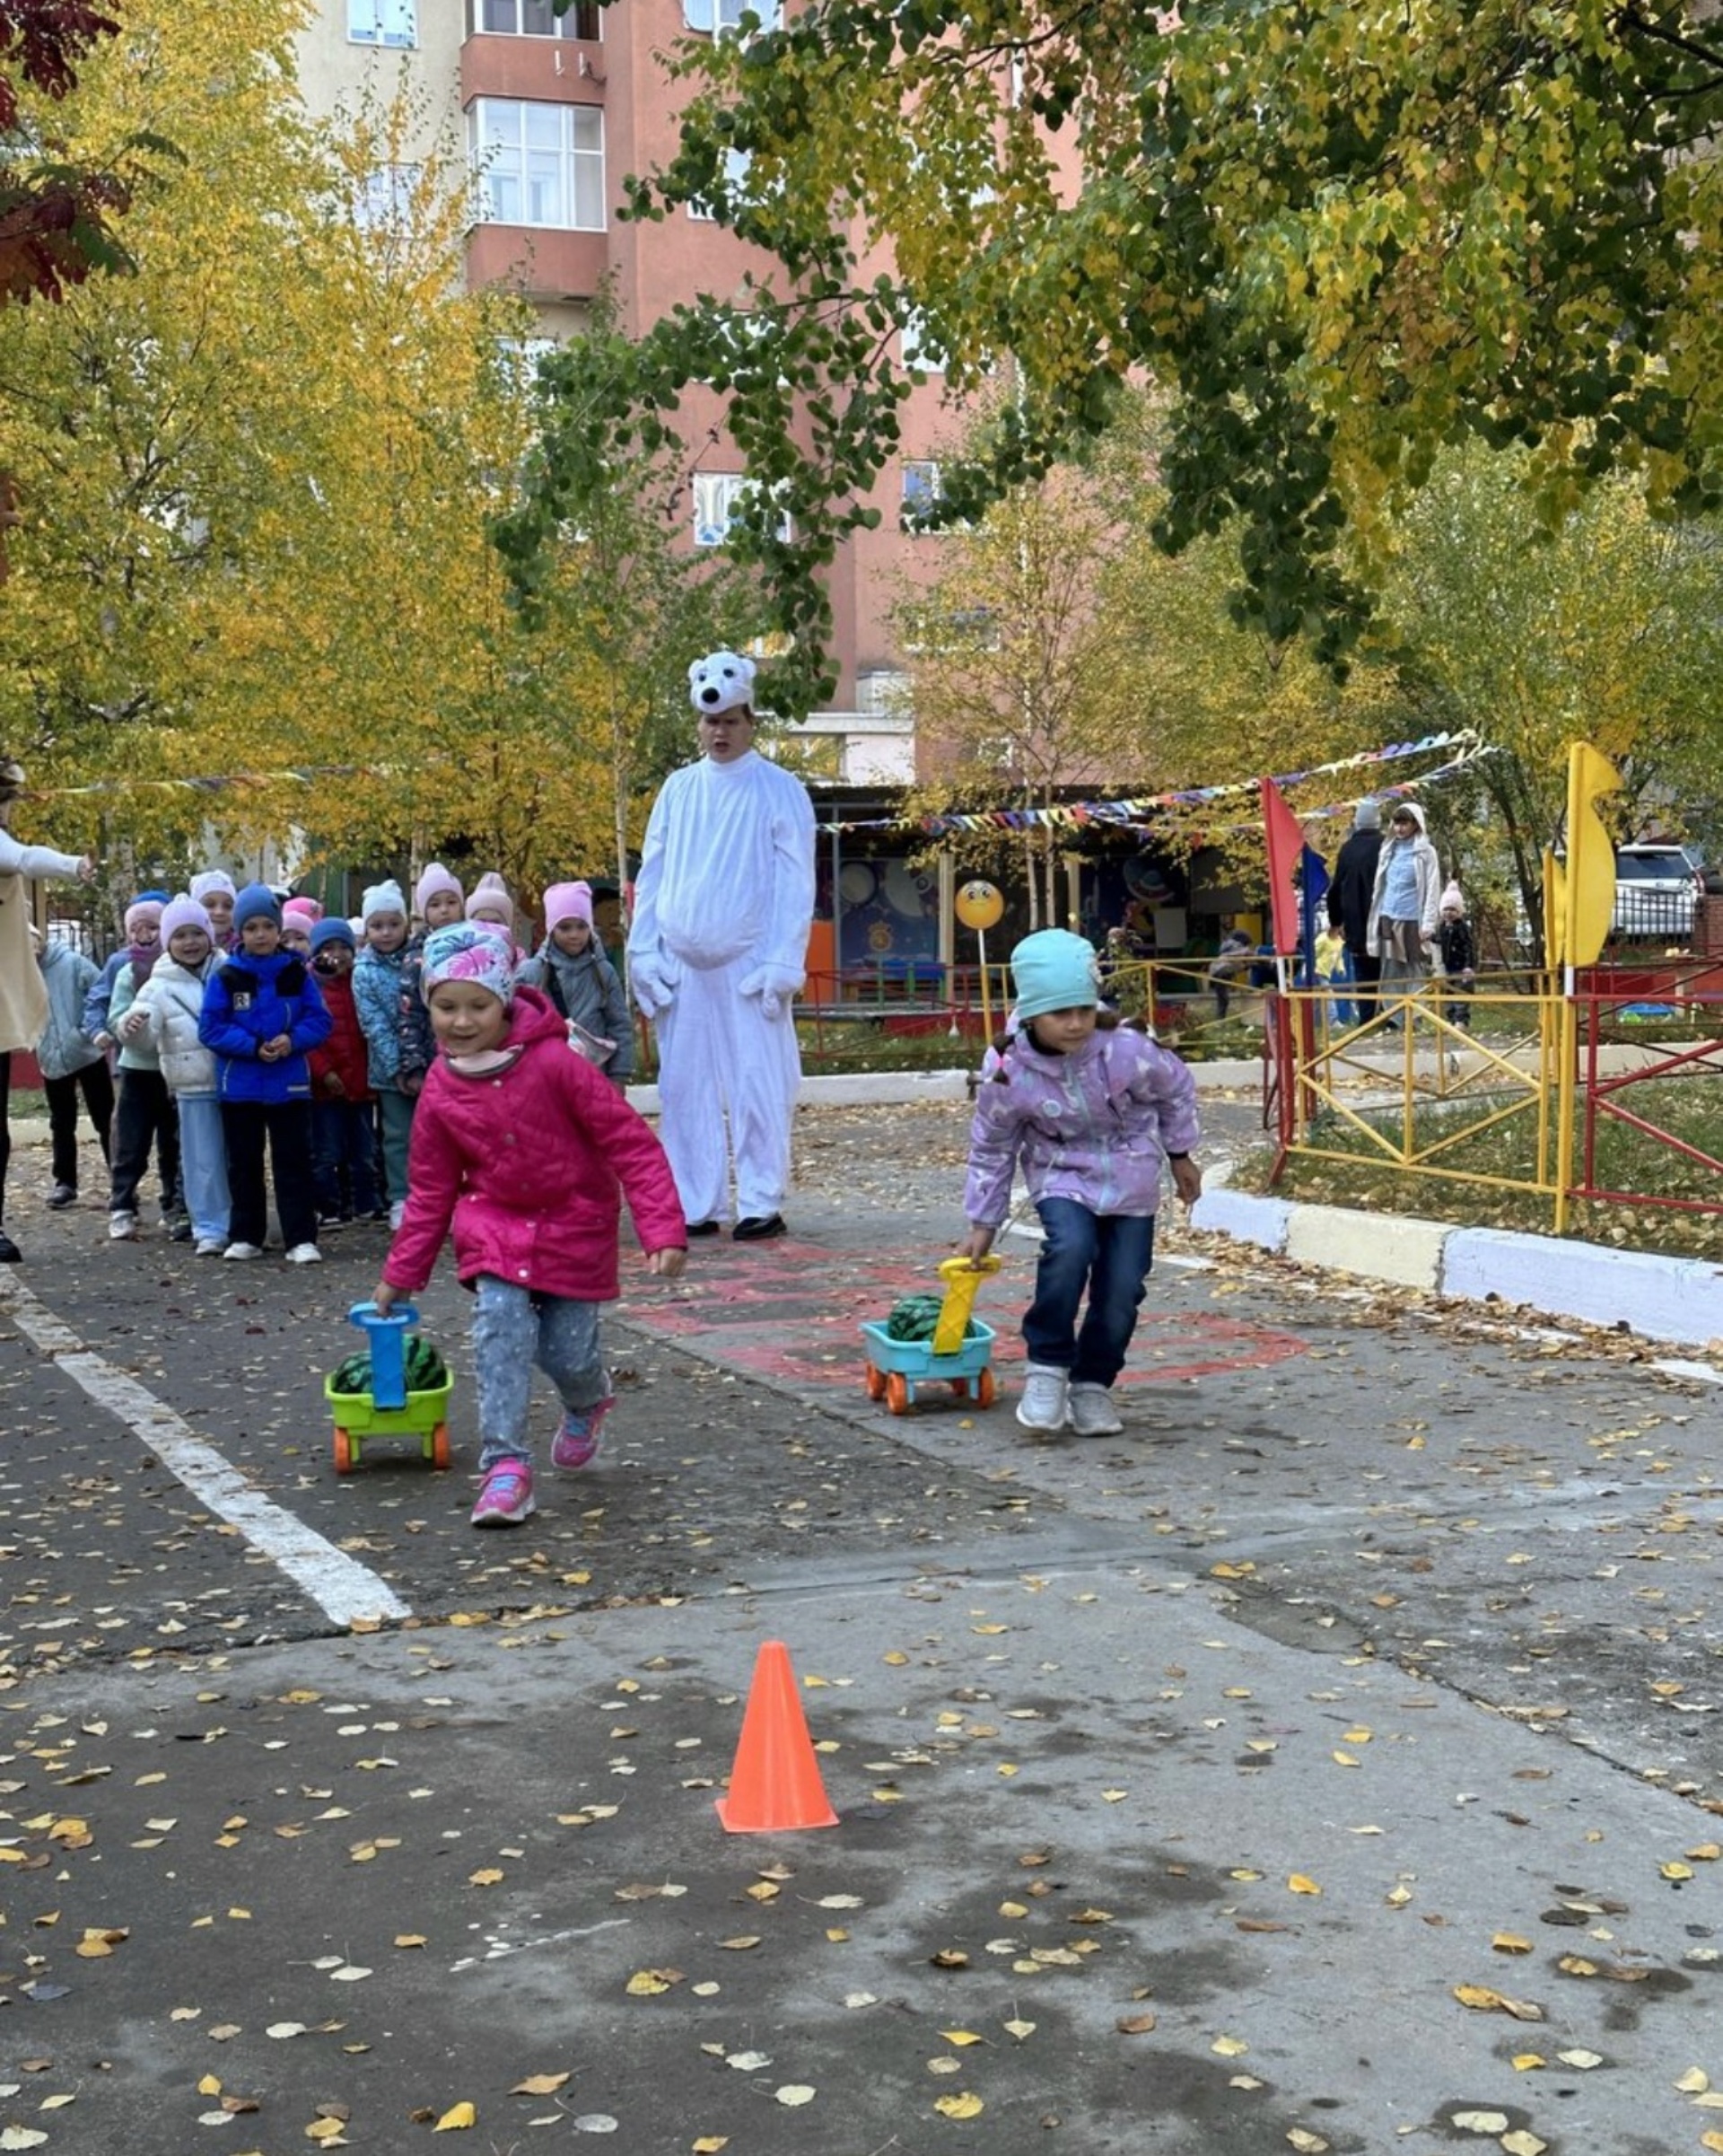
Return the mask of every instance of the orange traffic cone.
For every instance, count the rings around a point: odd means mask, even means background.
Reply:
[[[767,1641],[759,1649],[727,1796],[717,1801],[716,1809],[725,1830],[731,1832],[780,1832],[835,1826],[838,1819],[826,1794],[785,1644]]]

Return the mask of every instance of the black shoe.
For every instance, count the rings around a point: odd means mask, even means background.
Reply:
[[[715,1220],[706,1220],[702,1222],[686,1223],[686,1232],[690,1239],[708,1237],[721,1232],[721,1223]]]
[[[22,1253],[4,1231],[0,1230],[0,1263],[22,1263]]]
[[[752,1216],[739,1221],[732,1231],[733,1239],[742,1240],[765,1240],[787,1233],[786,1224],[781,1214],[775,1213],[768,1217]]]
[[[48,1208],[57,1210],[65,1209],[75,1203],[77,1196],[76,1186],[61,1182],[55,1185],[47,1201]]]
[[[170,1230],[169,1240],[175,1243],[189,1243],[193,1239],[193,1227],[188,1216],[174,1219]]]

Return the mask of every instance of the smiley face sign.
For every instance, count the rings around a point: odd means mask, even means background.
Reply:
[[[962,884],[956,896],[954,908],[959,922],[973,930],[983,932],[997,925],[1004,911],[1004,901],[998,889],[986,881],[975,880]]]

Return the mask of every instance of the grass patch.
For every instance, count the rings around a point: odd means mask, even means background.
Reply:
[[[1439,1219],[1450,1223],[1553,1235],[1553,1199],[1545,1194],[1406,1170],[1383,1160],[1364,1133],[1327,1109],[1312,1125],[1308,1141],[1342,1160],[1290,1153],[1273,1194],[1293,1200]],[[1570,1207],[1568,1238],[1627,1249],[1723,1261],[1723,1174],[1610,1115],[1597,1117],[1592,1179],[1596,1186],[1718,1206],[1717,1213],[1688,1212],[1666,1205],[1576,1198]],[[1678,1077],[1640,1082],[1607,1097],[1637,1117],[1716,1159],[1723,1159],[1723,1074],[1707,1070]],[[1442,1165],[1468,1175],[1529,1179],[1535,1171],[1536,1109],[1529,1104],[1521,1114],[1461,1141],[1442,1156]],[[1429,1101],[1417,1108],[1413,1127],[1419,1146],[1434,1143],[1480,1111],[1485,1095],[1460,1104]],[[1232,1187],[1267,1194],[1273,1153],[1262,1148],[1238,1163]],[[1360,1110],[1360,1118],[1397,1143],[1403,1122],[1398,1103],[1391,1109]]]

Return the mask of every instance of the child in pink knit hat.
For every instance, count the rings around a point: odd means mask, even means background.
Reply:
[[[537,954],[520,967],[520,982],[540,988],[570,1026],[571,1043],[601,1068],[620,1091],[625,1089],[634,1070],[634,1045],[623,986],[594,933],[590,887],[584,881],[569,881],[548,886],[543,901],[547,935]]]
[[[415,912],[419,924],[405,948],[399,1003],[400,1086],[409,1096],[417,1097],[435,1056],[435,1044],[422,989],[423,954],[428,934],[465,918],[465,896],[458,878],[440,862],[429,863],[417,880],[414,893]]]
[[[1436,941],[1451,995],[1456,996],[1445,1005],[1445,1015],[1451,1024],[1466,1028],[1470,1020],[1469,997],[1476,980],[1476,943],[1474,931],[1465,916],[1465,899],[1456,881],[1450,881],[1441,893],[1439,923]]]

